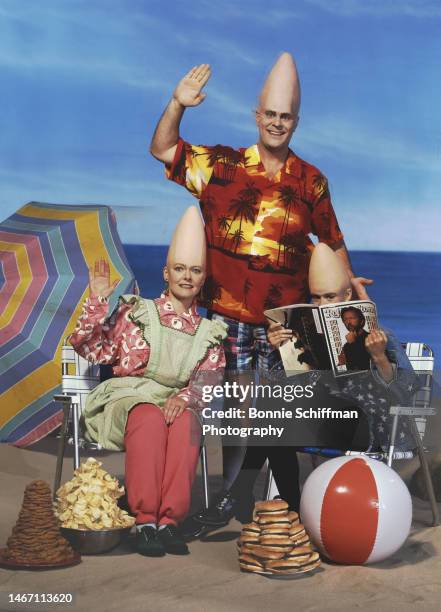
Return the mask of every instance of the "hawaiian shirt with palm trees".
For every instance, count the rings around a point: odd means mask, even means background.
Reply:
[[[308,267],[313,244],[308,234],[314,234],[321,241],[335,248],[343,239],[331,202],[327,180],[318,169],[299,158],[290,150],[284,166],[271,180],[267,176],[256,145],[238,150],[224,146],[194,146],[180,139],[173,163],[165,169],[169,179],[185,187],[199,200],[205,223],[208,251],[208,276],[204,289],[205,305],[211,310],[227,317],[254,324],[265,323],[264,310],[279,306],[309,301],[308,284]]]

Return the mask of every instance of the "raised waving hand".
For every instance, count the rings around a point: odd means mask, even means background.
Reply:
[[[89,268],[89,287],[91,296],[100,296],[106,298],[110,296],[120,281],[116,280],[112,283],[110,283],[110,266],[107,260],[101,259],[96,261],[93,267]]]
[[[210,78],[211,72],[210,66],[207,64],[202,64],[192,68],[181,80],[178,84],[173,94],[173,98],[183,106],[186,107],[198,106],[205,98],[206,94],[201,91]]]

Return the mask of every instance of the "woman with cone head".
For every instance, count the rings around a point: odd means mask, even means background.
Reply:
[[[223,370],[225,363],[222,342],[226,335],[226,327],[222,322],[205,320],[197,313],[196,300],[204,282],[206,273],[206,249],[203,223],[196,207],[189,207],[182,217],[174,233],[163,274],[168,287],[158,299],[148,300],[135,295],[121,296],[116,310],[108,317],[108,298],[117,284],[111,283],[109,264],[104,261],[97,262],[90,272],[90,294],[70,341],[77,352],[95,363],[112,364],[114,377],[100,384],[89,395],[84,413],[87,436],[105,448],[126,451],[125,478],[129,508],[136,519],[136,549],[144,556],[162,556],[166,553],[186,555],[189,551],[176,528],[189,511],[191,490],[200,448],[200,425],[196,414],[203,407],[196,379]]]

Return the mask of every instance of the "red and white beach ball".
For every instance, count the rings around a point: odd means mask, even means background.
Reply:
[[[409,534],[412,518],[412,504],[409,492],[405,484],[396,472],[382,462],[365,457],[339,457],[325,462],[313,471],[306,481],[302,493],[300,508],[301,519],[314,543],[327,558],[342,564],[370,564],[386,559],[400,548]]]

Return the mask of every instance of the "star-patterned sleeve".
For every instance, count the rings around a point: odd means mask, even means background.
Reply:
[[[403,405],[411,404],[413,395],[418,391],[421,385],[421,380],[417,377],[407,356],[400,342],[390,330],[385,330],[388,340],[386,348],[386,353],[393,369],[393,379],[389,382],[384,381],[373,362],[371,360],[371,371],[373,376],[376,381],[389,392],[391,401]]]
[[[90,296],[85,302],[73,334],[69,337],[69,341],[77,353],[94,363],[105,364],[116,364],[119,359],[117,338],[121,338],[124,326],[127,321],[126,312],[132,306],[124,304],[108,319],[109,304],[107,299],[99,296]]]
[[[171,165],[166,167],[165,171],[167,178],[185,187],[191,194],[200,199],[204,190],[208,184],[212,175],[214,166],[211,153],[213,147],[209,147],[201,145],[195,146],[179,139],[174,159]]]
[[[176,396],[184,400],[188,403],[189,407],[199,411],[204,408],[204,403],[202,399],[202,387],[207,384],[212,385],[221,384],[223,381],[226,363],[224,350],[222,345],[210,348],[206,356],[195,369],[187,386],[181,389]]]

